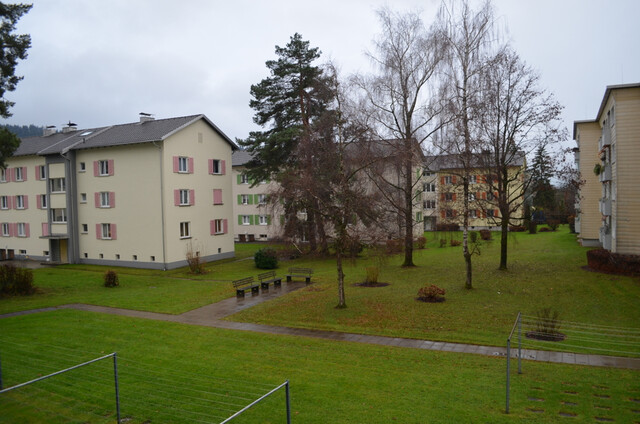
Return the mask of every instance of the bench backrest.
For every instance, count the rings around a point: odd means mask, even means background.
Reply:
[[[302,268],[293,267],[289,268],[289,273],[292,274],[309,274],[309,275],[313,273],[313,270],[310,268]]]
[[[244,279],[235,280],[232,282],[234,287],[237,287],[245,285],[251,284],[254,282],[254,278],[252,275],[251,277],[243,278]]]
[[[274,271],[269,271],[264,273],[258,274],[258,278],[261,282],[263,280],[271,279],[275,278],[276,272]]]

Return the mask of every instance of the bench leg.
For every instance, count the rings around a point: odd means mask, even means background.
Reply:
[[[305,277],[305,281],[307,284],[311,282],[311,277]]]
[[[243,299],[245,295],[244,290],[242,290],[238,289],[237,291],[236,289],[236,296],[238,297],[242,297]]]
[[[277,286],[281,286],[281,280],[279,279],[280,280],[275,280],[274,283],[274,287]]]
[[[261,288],[264,289],[268,290],[269,288],[269,283],[267,282],[261,282]]]
[[[259,286],[254,286],[256,287],[252,287],[251,292],[252,290],[252,295],[255,294],[259,294]]]
[[[291,276],[287,276],[286,279],[287,282],[291,282]]]

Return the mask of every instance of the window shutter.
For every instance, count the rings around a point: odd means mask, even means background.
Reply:
[[[179,189],[175,189],[174,192],[174,204],[175,206],[179,206],[180,204],[180,191]]]
[[[114,174],[114,160],[108,160],[108,171],[109,171],[108,175],[113,176]]]
[[[95,177],[99,176],[99,163],[98,161],[94,161],[93,164],[94,171],[94,175]]]
[[[42,223],[42,235],[45,236],[49,236],[49,232],[48,223]]]
[[[456,177],[454,174],[452,177],[452,184],[456,184]]]
[[[255,204],[259,204],[259,196],[258,194],[254,194],[253,196],[254,198],[254,202]]]
[[[486,211],[483,210],[482,213],[482,218],[486,218]]]
[[[23,181],[27,181],[27,167],[25,166],[26,167],[22,167],[22,177]]]
[[[443,176],[441,176],[441,185],[445,185],[445,177]]]
[[[36,197],[37,203],[37,207],[38,209],[42,209],[42,202],[41,195],[37,195]]]
[[[456,201],[456,193],[453,193],[452,196],[452,200],[455,201]]]
[[[248,197],[248,203],[249,205],[253,204],[253,196],[249,194]]]
[[[238,215],[238,225],[242,225],[243,223],[242,215]]]
[[[228,221],[227,219],[223,219],[222,224],[223,222],[223,233],[226,234],[228,233]]]
[[[192,206],[196,205],[195,204],[195,191],[196,190],[193,189],[189,190],[189,204]]]
[[[476,200],[480,200],[482,197],[481,192],[477,192],[476,195]]]
[[[30,237],[30,224],[28,223],[26,223],[24,224],[25,228],[25,235],[26,237]]]
[[[7,200],[7,207],[8,209],[12,209],[13,205],[13,196],[6,196]]]
[[[97,239],[101,239],[102,237],[101,224],[96,224],[96,237]]]
[[[249,215],[249,221],[250,225],[254,225],[254,217],[253,215]]]
[[[194,158],[190,157],[188,159],[188,173],[193,174],[194,172]]]
[[[112,240],[116,240],[117,238],[117,228],[116,224],[112,224],[114,223],[110,224],[111,234],[111,238]]]
[[[237,176],[237,184],[241,184],[241,180],[242,176],[243,175],[239,174]]]
[[[100,194],[99,192],[95,192],[94,195],[95,206],[96,208],[100,208],[101,205],[100,200]]]
[[[36,165],[35,168],[35,176],[36,180],[40,181],[40,170],[41,166],[40,165]]]
[[[271,215],[267,215],[266,220],[267,218],[267,225],[271,225]]]
[[[260,222],[259,215],[255,215],[254,218],[254,222],[257,226]]]
[[[114,208],[115,206],[115,192],[109,192],[109,202],[110,208]]]
[[[178,173],[179,171],[179,157],[177,156],[173,156],[173,171],[174,173]]]
[[[226,161],[224,160],[220,160],[220,172],[222,175],[226,175]]]
[[[215,235],[215,220],[210,220],[210,235]]]
[[[17,223],[14,223],[10,224],[10,235],[14,237],[16,237],[18,234],[17,227]]]
[[[446,213],[445,210],[441,210],[441,217],[444,219],[446,217]]]
[[[24,195],[23,197],[23,201],[24,209],[28,209],[28,195]]]
[[[219,205],[223,203],[222,200],[222,189],[213,189],[213,204],[215,205]]]
[[[208,170],[209,174],[214,174],[214,160],[212,159],[208,159]]]
[[[485,200],[486,200],[487,196],[486,197],[486,192],[482,192],[482,199]]]
[[[496,199],[497,201],[498,197],[498,193],[496,190],[494,193],[494,199]]]
[[[445,201],[445,193],[441,193],[441,201]]]
[[[242,199],[241,195],[238,195],[237,197],[237,201],[238,205],[241,205],[242,203]]]

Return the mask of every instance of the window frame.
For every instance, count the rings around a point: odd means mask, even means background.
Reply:
[[[223,219],[215,219],[214,222],[214,234],[223,234],[224,228],[223,223]]]
[[[2,237],[10,237],[11,232],[9,223],[2,223],[0,230],[2,233]]]
[[[178,173],[189,173],[189,158],[184,156],[178,156]]]
[[[249,178],[247,174],[246,173],[242,173],[241,176],[241,180],[240,178],[241,184],[249,184]]]
[[[268,215],[258,215],[258,225],[266,226],[269,225],[268,220]]]
[[[66,208],[52,208],[50,213],[51,220],[52,224],[65,224],[67,223],[67,219]],[[57,220],[56,212],[57,212],[59,211],[61,212],[59,218],[63,219],[61,220]]]
[[[242,217],[242,225],[251,225],[251,222],[250,215],[241,215]]]
[[[6,175],[6,169],[0,168],[0,183],[5,183],[7,182]]]
[[[212,174],[217,175],[222,175],[222,167],[221,160],[219,159],[212,159]]]
[[[47,180],[47,178],[46,165],[42,165],[38,166],[39,175],[39,179],[42,180]]]
[[[108,192],[101,192],[99,193],[100,203],[100,208],[109,208],[111,207],[110,200],[110,193]]]
[[[111,223],[101,223],[101,239],[104,240],[111,240],[112,238],[112,234]]]
[[[16,195],[15,198],[15,209],[24,210],[25,208],[25,202],[24,195]]]
[[[24,176],[22,171],[22,167],[17,167],[15,168],[14,169],[14,179],[16,182],[23,181],[24,181]]]
[[[1,196],[0,197],[0,209],[4,210],[8,210],[9,208],[9,196],[3,195]]]
[[[180,231],[180,239],[186,239],[191,238],[190,225],[190,221],[182,221],[184,222],[180,222],[180,227],[179,225]]]
[[[19,222],[21,223],[17,223],[16,227],[17,233],[17,237],[26,237],[26,224],[23,222]]]
[[[190,190],[188,189],[179,189],[179,206],[189,206],[190,204]]]
[[[241,204],[244,205],[249,205],[249,194],[241,194]]]
[[[59,178],[50,178],[49,180],[50,188],[49,186],[51,194],[60,193],[66,193],[66,179],[63,177]]]
[[[98,160],[98,176],[108,176],[110,175],[109,170],[109,160]]]

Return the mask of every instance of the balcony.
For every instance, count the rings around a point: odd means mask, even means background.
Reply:
[[[608,226],[604,224],[604,226],[600,228],[599,239],[604,249],[611,250],[612,246],[612,238],[610,230]]]
[[[602,182],[611,181],[612,179],[612,169],[611,165],[607,165],[603,166],[601,171],[599,175],[599,181]]]
[[[606,147],[609,147],[611,144],[611,130],[608,124],[605,125],[602,130],[602,134],[598,142],[599,151]]]
[[[599,206],[600,211],[602,215],[609,216],[613,215],[612,214],[612,200],[609,198],[603,198],[605,199],[600,199]]]

